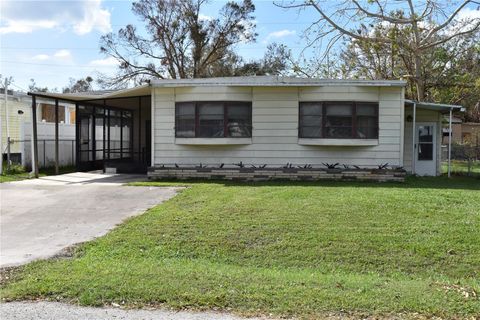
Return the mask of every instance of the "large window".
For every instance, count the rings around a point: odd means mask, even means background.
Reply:
[[[175,131],[176,137],[183,138],[203,137],[206,138],[217,138],[230,137],[234,138],[251,137],[251,102],[182,102],[175,105]]]
[[[304,138],[350,139],[378,139],[378,103],[362,102],[300,102],[299,127],[299,137]]]

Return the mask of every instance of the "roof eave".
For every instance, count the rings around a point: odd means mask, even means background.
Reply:
[[[317,79],[295,78],[267,77],[259,76],[261,77],[241,77],[219,78],[207,78],[185,79],[152,79],[151,82],[152,86],[157,87],[182,87],[205,86],[226,86],[249,87],[310,87],[333,86],[362,86],[385,87],[402,87],[406,86],[406,82],[401,80],[351,80],[329,79]]]
[[[405,104],[409,104],[412,105],[416,104],[417,107],[420,108],[442,112],[449,112],[450,110],[460,112],[465,112],[465,108],[463,106],[459,105],[442,104],[438,103],[422,102],[417,101],[408,99],[405,99]]]
[[[73,102],[77,102],[108,99],[117,98],[127,98],[134,97],[130,94],[137,92],[140,92],[146,88],[150,86],[150,84],[145,84],[132,88],[124,89],[111,92],[104,94],[98,95],[77,93],[79,94],[63,93],[34,92],[28,92],[27,95],[34,96],[44,98],[57,99],[62,101]]]

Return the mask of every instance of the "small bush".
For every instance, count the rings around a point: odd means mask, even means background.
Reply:
[[[4,162],[3,175],[10,174],[21,174],[26,172],[25,168],[19,164],[11,164],[9,172],[7,172],[8,165],[5,163]]]

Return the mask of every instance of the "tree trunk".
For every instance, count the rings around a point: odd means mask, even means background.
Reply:
[[[414,79],[416,87],[417,93],[417,100],[420,101],[424,101],[425,97],[425,85],[422,73],[422,61],[421,56],[419,53],[415,53],[415,79]]]

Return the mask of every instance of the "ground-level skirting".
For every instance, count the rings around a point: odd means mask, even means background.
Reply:
[[[390,181],[403,182],[407,173],[402,169],[349,169],[293,168],[233,168],[187,167],[183,168],[167,167],[161,167],[152,167],[148,169],[148,177],[151,179],[202,179],[223,180],[246,181],[292,180],[310,181],[327,180],[360,181],[373,181],[386,182]]]

